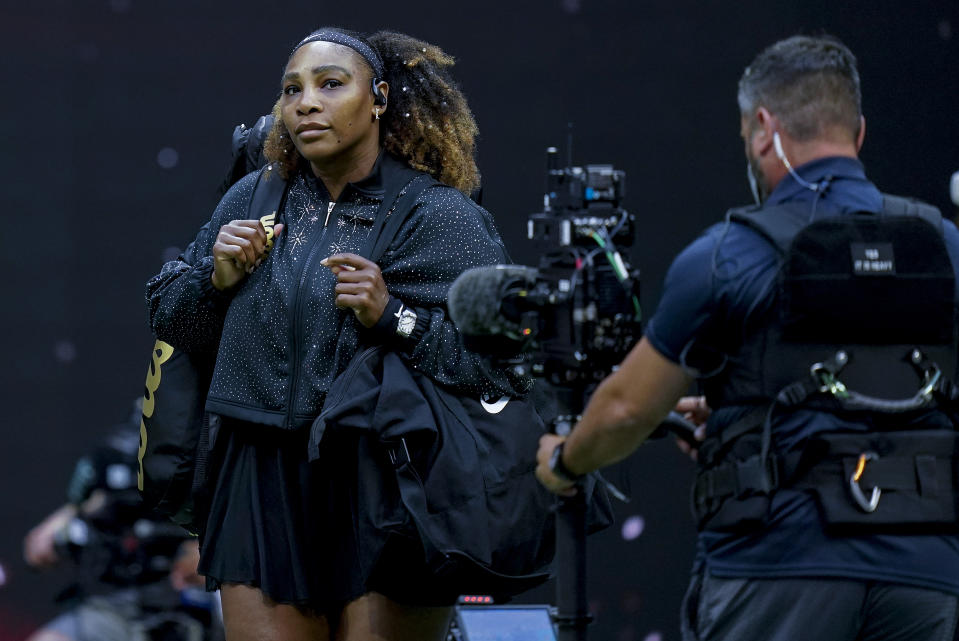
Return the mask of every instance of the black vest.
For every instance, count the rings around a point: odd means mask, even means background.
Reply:
[[[781,486],[807,487],[838,511],[852,510],[836,521],[880,521],[855,494],[870,476],[875,488],[887,484],[883,515],[890,523],[902,520],[887,508],[917,488],[916,457],[946,458],[946,468],[925,475],[926,484],[954,485],[951,467],[956,438],[949,422],[946,441],[937,441],[944,426],[941,413],[929,411],[950,405],[959,351],[956,328],[955,273],[943,239],[941,215],[933,206],[884,194],[882,211],[829,217],[809,223],[809,204],[788,203],[765,208],[738,208],[727,213],[732,223],[750,226],[777,249],[780,259],[771,323],[750,333],[719,374],[703,382],[710,407],[743,406],[754,409],[702,445],[700,470],[693,492],[693,509],[702,528],[752,527],[764,520],[771,493]],[[823,409],[867,422],[878,434],[837,435],[790,454],[778,453],[770,429],[776,417],[797,407]],[[939,497],[935,511],[954,521],[954,497]],[[891,475],[906,479],[893,495]],[[916,449],[916,437],[922,431],[925,444]],[[895,466],[895,471],[882,475],[876,471]]]
[[[830,359],[841,349],[850,357],[840,376],[848,387],[877,397],[892,398],[910,396],[917,387],[917,374],[906,357],[917,346],[952,377],[956,369],[955,276],[942,235],[940,213],[932,206],[885,195],[883,212],[830,217],[808,224],[809,204],[785,204],[763,209],[747,208],[729,211],[730,220],[756,230],[778,250],[782,260],[777,286],[777,314],[772,323],[752,335],[730,359],[721,374],[705,382],[709,406],[765,404],[790,383],[808,377],[810,365]]]

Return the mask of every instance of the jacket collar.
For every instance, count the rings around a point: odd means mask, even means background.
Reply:
[[[404,162],[382,148],[370,173],[365,177],[355,182],[351,182],[346,185],[340,199],[345,195],[349,197],[352,191],[359,195],[378,200],[382,199],[385,191],[384,178],[390,172],[405,166]],[[318,190],[325,198],[329,198],[328,192],[321,180],[312,174],[307,167],[305,171],[307,177],[312,180]]]

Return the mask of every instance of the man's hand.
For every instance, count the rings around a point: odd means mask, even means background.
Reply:
[[[193,539],[183,542],[180,546],[170,571],[170,582],[174,589],[178,591],[191,587],[202,587],[205,583],[205,579],[197,572],[199,560],[199,549],[197,540]]]
[[[259,265],[267,255],[267,234],[260,220],[235,220],[221,227],[212,250],[214,261],[214,270],[211,276],[211,282],[216,289],[221,290],[232,288]],[[274,239],[279,235],[283,228],[283,224],[277,224],[273,229]]]
[[[29,566],[39,569],[53,567],[60,559],[55,548],[55,535],[60,531],[78,514],[75,506],[67,504],[61,507],[28,532],[23,542],[23,557]]]
[[[555,449],[566,438],[551,434],[544,434],[540,439],[537,460],[536,476],[543,485],[552,492],[562,496],[574,496],[577,491],[575,484],[560,478],[553,473],[550,467],[550,461]]]
[[[676,406],[675,411],[681,414],[687,420],[697,426],[693,436],[701,443],[705,438],[705,424],[711,413],[704,396],[688,396],[680,399]],[[676,442],[679,449],[693,460],[696,461],[698,457],[698,448],[692,446],[684,440],[677,438]]]
[[[389,301],[389,295],[379,267],[376,263],[355,254],[347,253],[339,253],[324,259],[321,264],[331,269],[338,281],[335,290],[337,307],[352,309],[360,323],[367,328],[371,327],[379,321]]]
[[[660,354],[644,336],[633,348],[616,371],[601,382],[591,397],[582,417],[570,433],[563,450],[563,463],[573,471],[592,471],[623,459],[636,449],[662,422],[677,403],[693,381],[693,377],[680,366]],[[546,487],[554,491],[572,488],[570,483],[561,483],[549,469],[549,458],[558,441],[557,437],[548,435],[541,438],[538,454],[537,476]]]

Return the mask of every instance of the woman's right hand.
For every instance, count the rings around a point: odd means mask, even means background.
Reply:
[[[267,233],[260,220],[235,220],[221,227],[212,250],[214,261],[214,269],[211,275],[211,282],[216,289],[221,290],[232,288],[259,265],[268,253],[267,242]],[[282,232],[283,224],[277,224],[273,229],[273,240]]]

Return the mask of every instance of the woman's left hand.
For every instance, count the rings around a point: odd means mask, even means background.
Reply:
[[[338,281],[335,290],[337,307],[352,309],[360,323],[366,327],[373,327],[381,317],[389,301],[389,295],[379,267],[376,263],[353,253],[339,253],[324,259],[321,264],[331,269]]]

